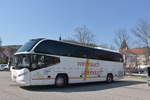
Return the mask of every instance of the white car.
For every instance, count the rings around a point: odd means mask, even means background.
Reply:
[[[8,64],[0,64],[0,71],[7,70],[9,70],[9,68]]]

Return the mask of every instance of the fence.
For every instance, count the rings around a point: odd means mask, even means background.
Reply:
[[[125,67],[125,72],[128,73],[137,73],[142,74],[147,72],[147,69],[146,68],[142,68],[132,67],[127,67],[126,69]]]

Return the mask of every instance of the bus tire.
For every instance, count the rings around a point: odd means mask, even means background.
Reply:
[[[58,75],[55,80],[55,85],[59,87],[61,87],[66,86],[68,82],[67,81],[67,76],[65,75]]]
[[[113,73],[112,75],[111,73],[107,75],[106,82],[108,83],[112,83],[113,81]]]

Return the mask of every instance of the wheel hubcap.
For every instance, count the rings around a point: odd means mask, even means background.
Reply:
[[[58,85],[62,85],[64,82],[64,80],[60,78],[58,80],[57,78],[57,83]]]
[[[112,76],[109,75],[108,78],[108,82],[112,82]]]

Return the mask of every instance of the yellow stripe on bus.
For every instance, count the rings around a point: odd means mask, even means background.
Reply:
[[[85,81],[87,79],[88,69],[90,61],[89,59],[86,59],[85,69],[84,73],[84,77],[83,77]]]

